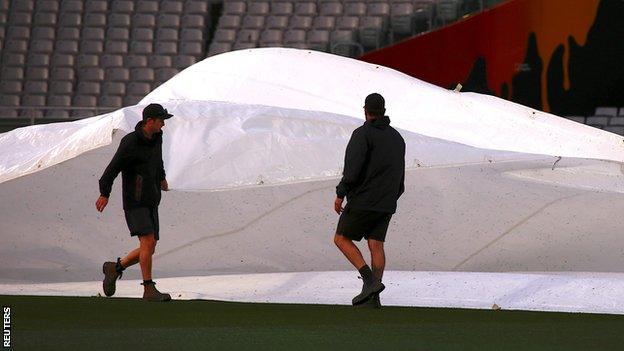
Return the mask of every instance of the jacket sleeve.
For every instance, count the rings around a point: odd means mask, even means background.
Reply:
[[[131,149],[129,139],[123,138],[114,156],[99,180],[100,195],[109,198],[114,180],[117,176],[128,164],[131,157]]]
[[[166,179],[166,173],[164,167],[164,162],[162,156],[162,140],[159,146],[160,150],[160,181],[162,181]]]
[[[352,135],[346,149],[343,176],[336,188],[336,193],[338,198],[344,198],[353,188],[357,186],[361,177],[361,173],[367,158],[368,152],[368,144],[366,140],[366,137],[362,129],[356,129]]]

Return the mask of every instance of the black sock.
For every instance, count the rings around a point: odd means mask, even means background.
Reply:
[[[373,278],[372,272],[369,266],[365,264],[363,267],[358,270],[362,277],[365,283],[369,283],[372,282]]]
[[[148,280],[144,280],[142,284],[144,286],[155,284],[152,279]]]
[[[121,259],[118,257],[116,264],[116,268],[115,266],[116,271],[121,275],[125,268],[123,267],[121,263]]]

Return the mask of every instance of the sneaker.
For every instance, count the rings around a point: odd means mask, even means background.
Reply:
[[[155,287],[155,283],[151,282],[153,283],[144,284],[144,290],[143,299],[147,301],[156,302],[166,302],[171,300],[171,296],[168,294],[159,292]]]
[[[115,262],[105,262],[103,265],[103,272],[104,276],[103,283],[103,288],[104,294],[108,297],[113,296],[116,290],[116,280],[122,275],[117,271]]]
[[[358,305],[363,303],[369,299],[373,294],[382,292],[385,288],[384,284],[380,281],[374,278],[372,282],[364,282],[362,292],[353,298],[352,303],[354,305]]]

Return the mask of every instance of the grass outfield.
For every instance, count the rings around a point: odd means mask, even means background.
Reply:
[[[115,298],[0,296],[1,305],[11,307],[11,344],[13,350],[138,350],[147,349],[172,350],[441,350],[622,350],[624,346],[624,316],[610,315],[507,311],[393,307],[385,307],[380,310],[354,308],[350,306],[235,303],[214,301],[173,301],[169,303],[149,303],[137,299]]]

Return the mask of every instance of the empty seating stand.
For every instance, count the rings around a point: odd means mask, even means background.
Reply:
[[[135,103],[152,90],[182,70],[206,57],[207,46],[213,21],[218,18],[218,11],[223,4],[223,0],[7,0],[0,3],[0,117],[33,116],[37,118],[78,118]],[[269,1],[252,7],[259,17],[254,21],[262,21],[270,8]],[[246,2],[241,9],[231,9],[246,15]],[[287,8],[278,13],[288,12]]]

